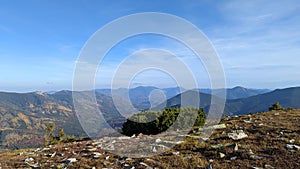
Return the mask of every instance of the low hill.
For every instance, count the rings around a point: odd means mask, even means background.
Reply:
[[[226,99],[230,100],[234,99],[238,99],[245,98],[253,96],[270,92],[272,90],[266,89],[254,89],[246,88],[239,86],[237,86],[233,88],[229,88],[225,89],[226,93]],[[222,97],[222,95],[221,93],[225,90],[223,89],[215,89],[213,90],[216,96],[221,97]],[[198,91],[202,93],[211,94],[212,92],[212,90],[210,89],[198,89]]]
[[[224,115],[238,115],[268,111],[268,108],[273,104],[278,101],[282,106],[286,108],[290,107],[295,108],[300,108],[300,100],[299,102],[300,94],[300,87],[291,87],[293,88],[279,89],[266,93],[257,95],[246,98],[236,99],[231,100],[227,99],[225,105]],[[207,113],[211,103],[211,99],[212,95],[204,93],[194,90],[190,90],[169,99],[164,103],[154,109],[163,109],[164,106],[169,107],[181,107],[181,98],[185,98],[185,106],[198,106],[205,109]],[[195,102],[195,96],[200,97],[200,103]],[[217,97],[215,96],[216,99],[222,99]]]
[[[300,108],[300,100],[299,102],[300,94],[300,87],[293,87],[291,88],[281,89],[277,89],[271,92],[258,95],[247,98],[242,99],[230,100],[227,101],[226,106],[225,112],[229,115],[236,115],[253,113],[267,111],[269,107],[273,104],[278,101],[283,107],[288,108],[288,107],[295,108]]]
[[[42,145],[45,126],[49,124],[55,124],[57,130],[62,127],[69,136],[73,134],[76,136],[87,137],[81,126],[74,110],[73,100],[71,91],[60,91],[53,94],[48,94],[43,92],[21,93],[14,93],[0,92],[0,144],[5,140],[6,136],[12,133],[19,136],[18,140],[20,145],[16,145],[12,148],[29,147]],[[109,124],[114,127],[120,127],[125,120],[125,118],[119,114],[112,101],[111,97],[98,93],[96,96],[98,107]],[[75,92],[80,95],[84,96],[84,92]],[[123,108],[126,109],[126,105],[125,102]]]
[[[190,134],[184,135],[178,135],[178,133],[169,133],[165,135],[141,135],[130,137],[105,137],[100,139],[94,140],[54,145],[41,148],[33,149],[22,149],[8,152],[0,153],[0,166],[3,168],[197,168],[201,169],[214,168],[226,168],[230,169],[249,168],[265,168],[269,169],[276,168],[300,168],[300,137],[299,128],[300,110],[293,110],[291,111],[274,111],[236,117],[227,117],[222,119],[219,125],[209,127],[214,129],[211,136],[202,135],[207,130],[204,128],[194,128]],[[122,155],[122,150],[128,148],[134,153]],[[177,142],[171,140],[180,137],[183,141]]]

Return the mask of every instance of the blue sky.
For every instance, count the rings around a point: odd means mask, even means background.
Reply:
[[[13,91],[22,92],[40,90],[46,91],[66,89],[71,89],[74,69],[80,50],[92,34],[109,22],[120,17],[140,12],[160,12],[169,13],[184,18],[198,27],[209,39],[218,53],[224,68],[227,86],[232,87],[239,85],[252,88],[281,88],[300,85],[300,3],[296,1],[266,1],[262,0],[244,1],[205,1],[191,0],[173,1],[169,0],[163,1],[159,0],[149,1],[144,0],[118,1],[63,1],[53,0],[17,1],[1,0],[0,6],[0,91]],[[96,88],[108,87],[112,70],[125,58],[138,50],[148,48],[160,48],[171,51],[185,60],[196,75],[200,87],[209,87],[209,80],[203,67],[187,56],[192,54],[179,44],[171,39],[149,35],[138,37],[133,37],[121,43],[111,50],[103,61],[96,79]],[[174,80],[159,72],[148,71],[136,77],[131,85],[157,85],[161,87],[174,86]]]

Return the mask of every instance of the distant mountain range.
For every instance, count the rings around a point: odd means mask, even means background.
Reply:
[[[300,108],[300,87],[293,87],[291,88],[282,89],[278,89],[266,93],[260,94],[245,98],[233,99],[227,99],[225,105],[224,115],[242,115],[252,113],[268,111],[268,108],[273,104],[278,101],[283,107]],[[189,106],[200,105],[199,107],[205,108],[207,112],[211,103],[210,103],[212,95],[200,92],[197,90],[190,90],[169,99],[161,105],[166,105],[166,107],[178,107],[182,106],[181,103],[181,98],[187,98],[190,102],[184,106]],[[200,103],[196,103],[193,99],[197,94],[200,98]],[[161,109],[163,106],[159,106],[155,109]],[[245,91],[252,91],[250,90],[242,90]],[[238,91],[242,91],[239,88]],[[231,91],[236,91],[235,89]],[[217,99],[222,99],[221,97]]]
[[[272,90],[268,89],[253,89],[245,88],[240,86],[236,86],[238,87],[230,88],[225,89],[226,93],[226,99],[235,99],[246,98],[248,97],[257,95],[269,92]],[[214,90],[210,89],[198,89],[199,92],[203,93],[210,94],[214,91],[214,94],[217,96],[221,97],[222,95],[221,93],[225,90],[223,89],[212,89]]]
[[[40,145],[43,139],[43,134],[45,130],[45,126],[49,124],[55,124],[56,129],[63,128],[66,133],[70,135],[73,134],[76,136],[86,137],[86,135],[82,128],[74,111],[73,99],[71,91],[59,91],[52,94],[42,92],[22,93],[12,93],[0,92],[0,146],[1,144],[1,140],[5,139],[5,136],[10,133],[18,134],[20,137],[25,138],[19,144],[25,147],[35,145],[35,144]],[[114,127],[119,127],[126,119],[125,117],[121,116],[114,106],[112,98],[108,96],[98,93],[96,96],[97,104],[104,117],[109,124]],[[84,96],[85,92],[75,92],[78,94]],[[28,143],[27,140],[35,140],[35,142]],[[87,102],[87,104],[87,110],[89,107]],[[123,109],[126,109],[125,105]]]
[[[150,86],[139,86],[139,87],[128,89],[123,88],[115,89],[96,89],[95,92],[100,93],[108,96],[112,96],[112,93],[116,96],[124,100],[128,100],[128,96],[134,108],[138,110],[143,110],[148,109],[152,107],[154,107],[163,102],[167,99],[171,98],[185,91],[185,89],[183,88],[175,87],[169,88],[165,88],[161,89],[156,87]]]
[[[52,123],[56,124],[57,128],[63,128],[67,134],[74,134],[78,136],[86,136],[80,125],[75,112],[72,95],[72,91],[62,91],[47,93],[43,92],[17,93],[0,92],[0,143],[8,133],[13,132],[22,136],[27,140],[29,135],[37,138],[34,140],[42,140],[44,129],[46,125]],[[97,106],[108,123],[114,127],[120,127],[127,117],[133,113],[137,113],[141,110],[148,109],[163,109],[164,107],[193,106],[199,104],[199,107],[203,107],[207,111],[209,110],[212,96],[210,90],[206,89],[186,90],[182,88],[168,88],[160,89],[156,87],[146,86],[143,86],[131,89],[115,89],[114,92],[120,104],[120,108],[124,110],[121,115],[115,105],[111,95],[112,90],[108,89],[99,89],[95,90]],[[231,89],[226,89],[227,93],[224,115],[237,115],[267,111],[269,107],[277,101],[284,107],[300,108],[300,87],[296,87],[283,89],[279,89],[272,91],[264,89],[249,89],[240,87],[236,87]],[[181,106],[181,97],[187,98],[185,104]],[[200,96],[200,103],[195,102],[195,96]],[[132,109],[127,97],[128,95],[131,102],[136,109]],[[20,142],[23,146],[32,145],[32,143]],[[85,92],[75,92],[76,94],[84,96]],[[213,96],[219,99],[225,99],[218,97],[218,90],[215,90],[217,96]],[[86,109],[89,109],[89,102],[86,102]]]
[[[131,102],[136,109],[141,110],[157,107],[157,106],[165,101],[166,100],[161,100],[161,98],[155,98],[156,97],[162,97],[158,94],[153,93],[153,91],[161,91],[162,93],[165,97],[165,99],[169,99],[177,95],[186,91],[188,90],[186,89],[177,87],[169,88],[165,88],[161,89],[156,87],[150,86],[139,86],[139,87],[128,89],[123,88],[117,89],[96,89],[96,92],[109,96],[111,96],[112,91],[116,96],[117,96],[125,100],[128,100],[128,95]],[[226,91],[226,98],[229,99],[236,99],[245,98],[256,95],[266,93],[272,91],[268,89],[252,89],[244,88],[239,86],[237,87],[225,89]],[[222,91],[223,93],[224,89],[193,89],[205,94],[212,94],[213,91],[215,95],[220,97]],[[152,92],[154,98],[153,98],[151,99],[161,101],[154,103],[154,104],[149,101],[149,95],[150,97]]]

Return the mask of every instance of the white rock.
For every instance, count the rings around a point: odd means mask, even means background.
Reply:
[[[126,136],[122,136],[117,138],[120,140],[126,140],[131,138]]]
[[[161,139],[159,138],[154,141],[157,143],[161,142]]]
[[[270,165],[266,164],[265,165],[264,167],[267,168],[274,169],[276,168]]]
[[[238,130],[231,133],[228,133],[228,137],[234,140],[238,140],[248,137],[248,135],[241,130]]]
[[[29,163],[34,161],[34,159],[32,158],[27,158],[23,161],[26,163]]]
[[[251,155],[250,158],[259,160],[262,159],[264,158],[256,155]]]
[[[93,154],[95,155],[92,157],[96,158],[100,158],[102,154],[98,152],[94,152]]]
[[[288,144],[286,146],[287,149],[293,149],[300,150],[300,146]]]
[[[173,155],[179,155],[181,153],[179,152],[172,152]]]
[[[220,157],[220,158],[224,158],[225,156],[225,154],[223,153],[219,153]]]
[[[145,166],[149,169],[152,169],[152,167],[151,167],[147,164],[143,162],[141,162],[138,164]]]
[[[154,146],[152,151],[155,153],[157,152],[156,147],[155,148]]]
[[[75,158],[68,158],[66,161],[67,164],[69,164],[77,161],[77,159]]]
[[[294,143],[295,141],[295,139],[293,139],[289,140],[290,143]]]
[[[230,160],[236,160],[238,158],[235,156],[233,157],[231,157]]]
[[[226,124],[219,124],[217,125],[209,126],[203,129],[225,129],[226,128]]]
[[[33,168],[39,168],[42,167],[38,164],[31,164],[30,167]]]
[[[42,151],[47,151],[51,149],[47,147],[46,147],[41,150]]]

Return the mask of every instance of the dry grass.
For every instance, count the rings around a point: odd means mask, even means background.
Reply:
[[[28,167],[24,162],[25,158],[32,157],[37,162],[42,165],[42,168],[63,168],[66,159],[71,157],[79,160],[67,167],[70,168],[90,168],[94,167],[99,168],[124,168],[124,164],[138,168],[148,168],[140,163],[141,161],[152,167],[163,168],[204,168],[211,163],[213,168],[249,168],[254,167],[267,168],[268,165],[278,168],[300,168],[300,150],[289,150],[285,148],[286,144],[293,144],[300,145],[300,110],[287,111],[270,112],[222,119],[221,123],[226,123],[227,129],[215,130],[213,134],[208,141],[200,142],[196,139],[190,138],[186,138],[183,143],[176,146],[162,154],[147,158],[138,158],[128,159],[125,157],[120,157],[97,148],[97,152],[103,154],[100,158],[94,159],[91,152],[84,151],[85,148],[92,145],[92,141],[87,141],[76,143],[70,143],[55,145],[50,150],[41,152],[33,149],[26,149],[8,152],[0,154],[0,162],[2,168],[24,168]],[[239,140],[233,140],[227,137],[227,133],[234,129],[242,129],[249,137]],[[45,154],[57,152],[56,156],[52,158],[45,157]],[[238,144],[238,150],[234,151],[234,144]],[[224,153],[225,157],[221,158],[219,153]],[[181,152],[177,155],[173,154],[172,152]],[[294,139],[294,143],[289,142]],[[106,159],[107,155],[111,158]],[[224,145],[218,147],[215,145]]]

